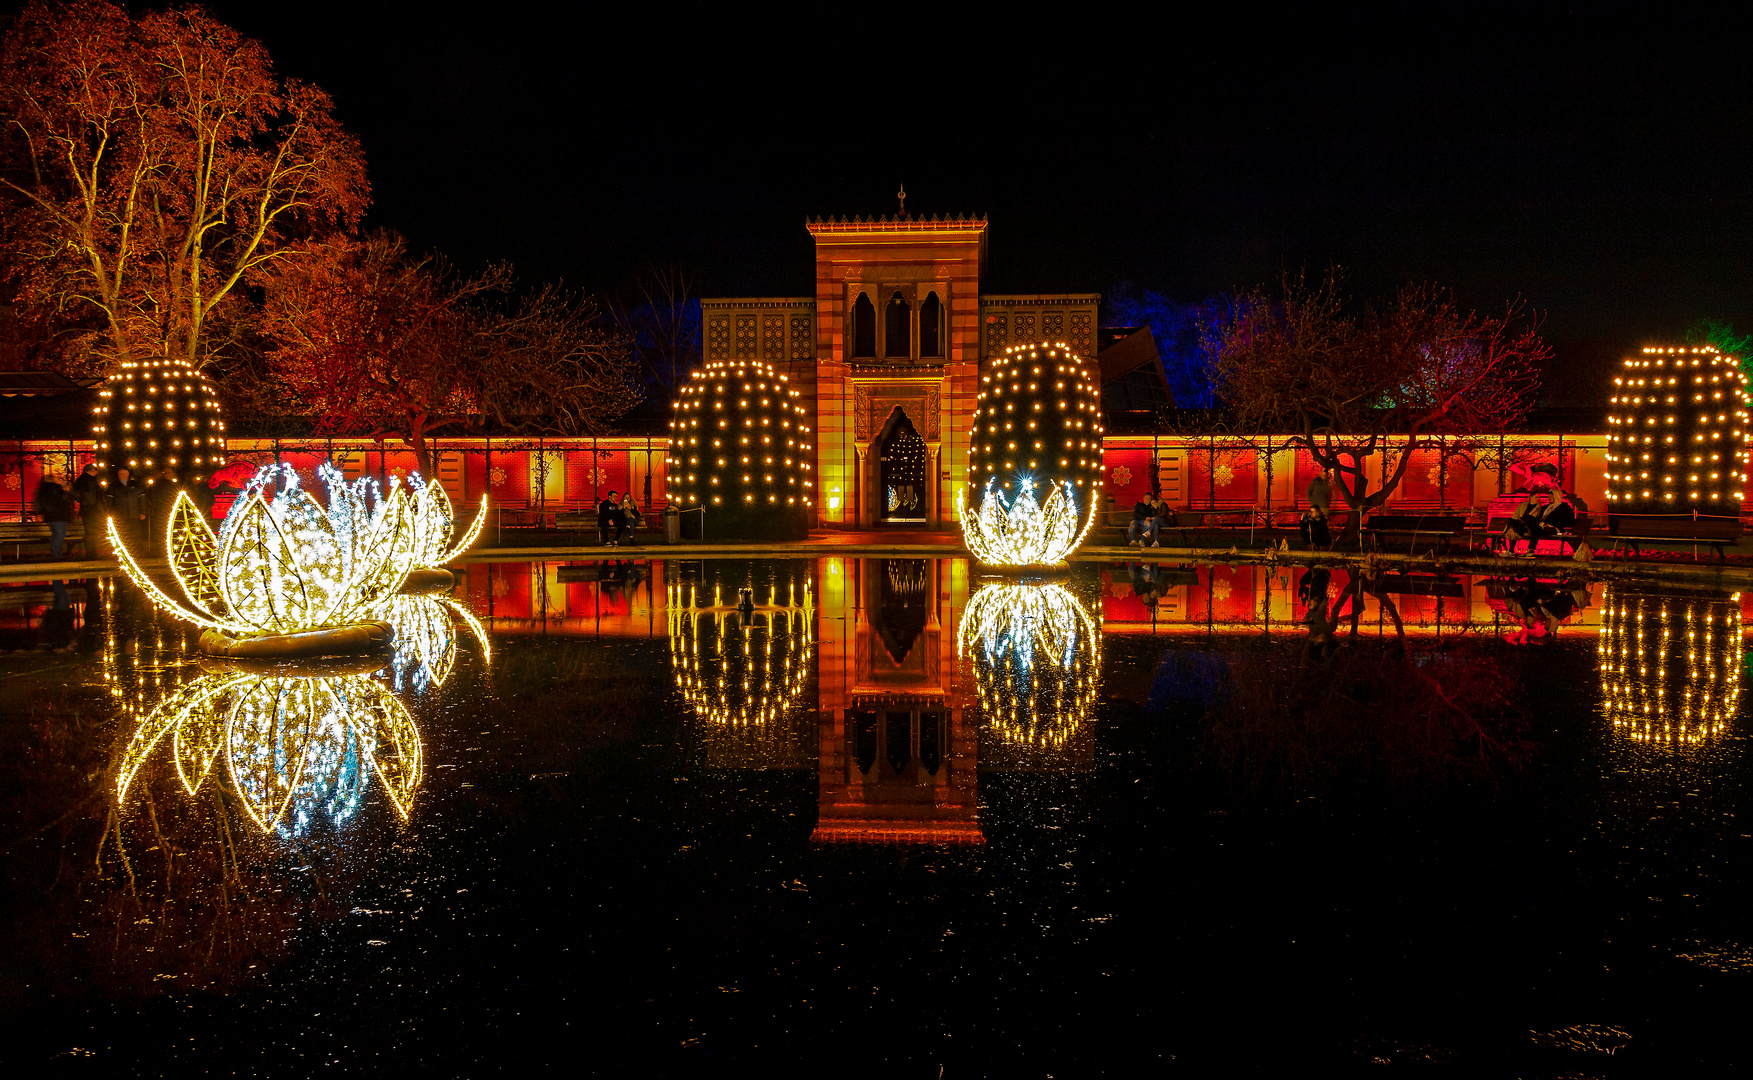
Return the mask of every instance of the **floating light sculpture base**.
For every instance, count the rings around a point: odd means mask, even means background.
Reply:
[[[274,660],[295,660],[337,656],[363,655],[384,652],[394,640],[394,630],[388,622],[367,620],[350,625],[279,634],[234,635],[220,629],[208,628],[199,636],[198,649],[209,656],[239,659]]]
[[[441,568],[418,568],[410,571],[399,592],[404,595],[432,595],[447,594],[455,588],[456,582],[455,576],[451,571]]]

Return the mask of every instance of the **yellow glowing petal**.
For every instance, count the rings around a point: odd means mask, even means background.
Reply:
[[[285,537],[305,593],[307,606],[304,617],[308,625],[322,625],[328,623],[331,613],[341,604],[345,589],[345,559],[327,512],[306,490],[299,488],[283,501],[277,521]]]
[[[400,816],[406,819],[411,809],[414,793],[420,782],[422,767],[422,748],[416,724],[399,699],[376,681],[364,676],[350,676],[343,682],[341,691],[351,702],[348,719],[373,767]]]
[[[412,559],[415,542],[411,503],[403,489],[397,488],[386,501],[382,511],[357,549],[350,579],[343,591],[344,599],[332,616],[334,621],[347,622],[363,618],[374,607],[399,590],[413,566]]]
[[[185,709],[184,718],[175,726],[174,755],[179,776],[187,792],[194,795],[209,772],[213,762],[225,742],[225,714],[215,707],[219,694],[215,692],[205,696]],[[223,686],[241,680],[214,679]]]
[[[452,508],[447,494],[438,482],[430,482],[425,484],[414,498],[415,566],[437,566],[451,535],[453,525]]]
[[[167,527],[166,546],[172,575],[195,610],[216,620],[228,614],[219,584],[219,544],[211,525],[185,492],[178,492]]]
[[[235,524],[229,523],[220,558],[220,586],[230,608],[241,619],[264,631],[282,633],[317,625],[312,620],[313,610],[295,554],[268,504],[257,491],[250,498]]]
[[[488,500],[484,495],[477,513],[467,532],[458,542],[429,565],[440,566],[450,563],[467,551],[474,543],[483,529],[488,508]]]
[[[462,604],[451,598],[439,598],[439,602],[464,620],[469,627],[482,650],[482,657],[485,662],[491,662],[491,646],[489,638],[477,616]]]
[[[135,774],[156,745],[166,733],[176,731],[190,715],[207,708],[214,697],[250,677],[206,676],[180,688],[161,701],[136,729],[122,755],[117,780],[117,799],[121,803]]]
[[[312,683],[326,680],[263,678],[246,687],[238,696],[227,722],[228,768],[246,811],[264,832],[270,831],[286,808],[302,774],[317,723],[326,711],[317,710]]]
[[[390,623],[395,629],[394,645],[398,667],[416,662],[424,669],[431,685],[442,685],[454,667],[456,652],[455,630],[448,609],[435,597],[396,595],[388,598],[374,609],[374,615]]]
[[[106,521],[106,529],[111,545],[126,576],[156,605],[178,618],[199,626],[223,629],[233,633],[244,632],[253,628],[237,620],[212,618],[190,611],[161,590],[138,565],[116,528],[114,519],[109,517]]]

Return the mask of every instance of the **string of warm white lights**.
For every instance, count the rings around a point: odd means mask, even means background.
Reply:
[[[1624,359],[1624,374],[1615,377],[1608,418],[1607,495],[1615,510],[1666,513],[1688,510],[1724,515],[1739,514],[1749,459],[1749,396],[1739,362],[1709,347],[1647,347],[1640,356]]]
[[[1099,685],[1102,640],[1099,623],[1069,589],[1057,584],[994,583],[984,586],[970,598],[958,628],[958,656],[973,655],[976,686],[983,716],[988,727],[1007,742],[1043,749],[1061,749],[1084,727],[1093,711]]]
[[[703,602],[698,583],[676,582],[669,584],[667,605],[672,666],[679,691],[701,719],[713,725],[738,729],[758,728],[783,718],[801,698],[811,673],[815,643],[815,602],[809,581],[786,581],[783,601],[776,582],[770,602],[742,607],[725,602],[721,585],[714,585],[710,602]]]
[[[812,453],[807,409],[789,379],[763,360],[711,361],[694,372],[675,403],[676,415],[670,422],[674,461],[667,483],[672,498],[687,507],[707,507],[733,519],[748,513],[802,512],[813,505],[814,491]]]
[[[125,466],[146,483],[159,482],[158,473],[167,466],[174,470],[179,481],[211,471],[224,458],[224,428],[218,396],[211,382],[185,361],[165,359],[140,362],[124,361],[109,375],[94,412],[97,422],[93,425],[98,463],[111,470]]]
[[[972,421],[969,476],[980,503],[970,513],[959,490],[956,505],[970,552],[979,562],[995,566],[1053,565],[1064,561],[1082,542],[1094,522],[1100,488],[1102,435],[1099,380],[1088,363],[1063,343],[1042,342],[1009,347],[982,377]],[[1046,500],[1038,502],[1034,493],[1037,484],[1047,486]]]
[[[1617,731],[1634,740],[1674,745],[1694,744],[1722,732],[1738,711],[1739,679],[1744,652],[1740,595],[1695,597],[1646,595],[1607,585],[1597,649],[1605,712]]]

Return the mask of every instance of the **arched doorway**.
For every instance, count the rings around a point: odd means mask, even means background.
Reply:
[[[877,524],[917,526],[928,524],[930,511],[927,478],[927,446],[901,408],[895,407],[874,445],[879,458],[877,473],[878,487]]]

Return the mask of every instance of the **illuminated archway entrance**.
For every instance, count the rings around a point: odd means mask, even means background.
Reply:
[[[895,407],[874,445],[878,458],[876,523],[919,527],[927,524],[930,517],[930,491],[928,487],[928,456],[926,444],[901,408]]]

